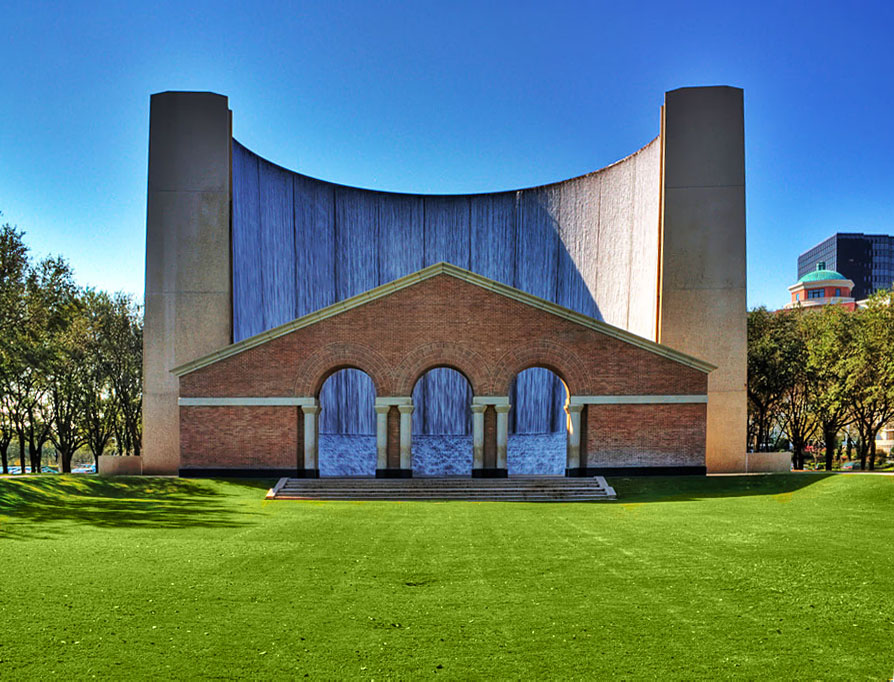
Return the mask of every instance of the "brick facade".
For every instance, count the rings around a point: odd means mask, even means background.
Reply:
[[[181,468],[250,469],[294,470],[303,449],[303,423],[299,408],[291,406],[226,406],[204,407],[181,406]]]
[[[585,431],[587,467],[601,469],[629,467],[695,467],[704,465],[706,404],[661,404],[657,405],[590,405],[586,406]]]
[[[442,272],[354,307],[185,372],[180,375],[180,398],[197,398],[318,396],[325,379],[346,366],[361,369],[371,377],[378,397],[409,396],[417,379],[435,366],[450,366],[467,376],[475,396],[506,396],[514,376],[532,365],[550,369],[564,381],[572,396],[701,395],[708,393],[706,371],[474,283]],[[705,404],[649,405],[588,405],[582,422],[587,466],[705,465]],[[303,425],[301,408],[292,407],[181,407],[181,467],[288,468],[301,456]],[[393,407],[387,418],[389,468],[399,463],[399,414]],[[495,420],[492,406],[485,412],[485,465],[494,463]]]

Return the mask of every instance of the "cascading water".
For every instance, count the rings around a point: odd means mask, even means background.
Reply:
[[[550,187],[482,195],[454,196],[415,196],[354,189],[319,181],[279,168],[233,142],[233,335],[236,342],[440,261],[446,261],[600,319],[593,297],[566,247],[556,215],[574,214],[575,207]],[[421,435],[470,435],[470,386],[460,374],[444,370],[428,372],[414,388],[414,433]],[[565,388],[550,371],[523,372],[511,389],[511,428],[514,433],[555,433],[563,431]],[[329,434],[375,434],[374,389],[367,376],[356,372],[341,372],[328,381],[322,396],[321,432]]]

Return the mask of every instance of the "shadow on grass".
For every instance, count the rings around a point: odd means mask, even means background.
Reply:
[[[608,477],[607,482],[616,490],[620,503],[640,503],[694,501],[708,499],[774,495],[796,492],[835,474],[798,474],[784,473],[755,476],[673,476],[651,477]]]
[[[30,539],[72,532],[82,525],[104,528],[137,528],[172,529],[195,528],[235,528],[248,524],[251,513],[228,499],[221,486],[206,482],[173,478],[125,477],[111,479],[80,475],[68,476],[54,475],[6,479],[0,480],[0,538]],[[260,482],[240,482],[253,487]]]

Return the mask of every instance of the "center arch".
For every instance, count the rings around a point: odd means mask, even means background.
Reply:
[[[483,357],[475,351],[459,343],[439,341],[424,344],[415,348],[403,358],[396,373],[395,388],[397,395],[410,395],[421,376],[432,369],[446,367],[455,370],[465,377],[475,395],[480,395],[489,384],[489,378],[486,370],[487,364]]]
[[[414,405],[412,467],[414,476],[471,476],[473,462],[471,424],[472,385],[464,373],[450,366],[438,365],[427,370],[419,377],[412,390],[412,400]]]

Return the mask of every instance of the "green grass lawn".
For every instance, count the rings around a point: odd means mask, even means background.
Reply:
[[[804,474],[757,477],[610,479],[621,498],[617,503],[582,504],[338,502],[264,502],[265,483],[55,476],[0,480],[0,678],[294,678],[663,678],[889,679],[894,673],[894,476]]]

